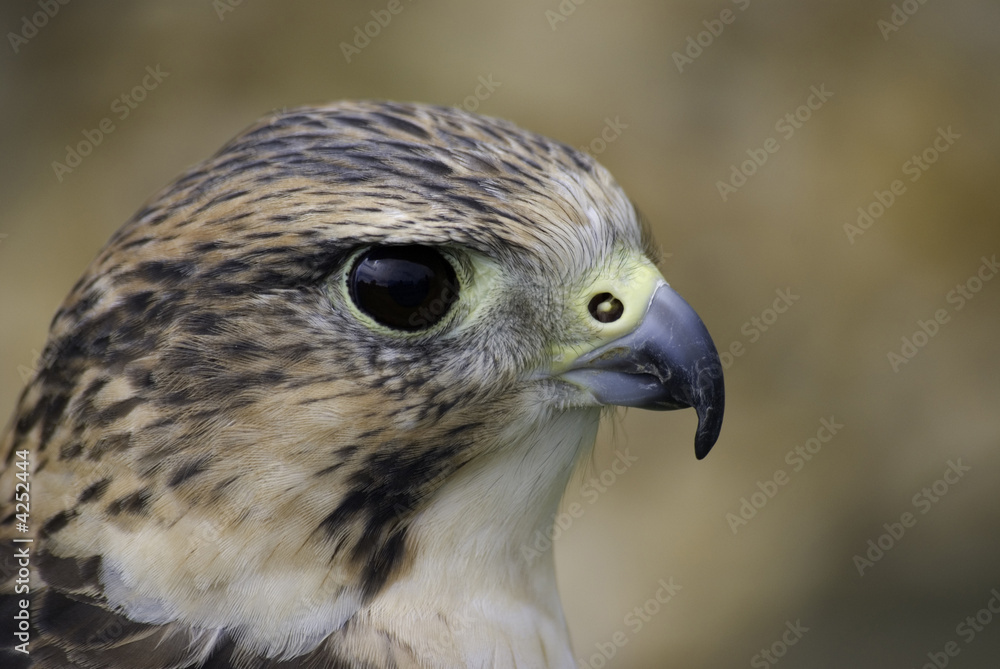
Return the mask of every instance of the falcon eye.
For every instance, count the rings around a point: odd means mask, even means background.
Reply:
[[[424,330],[438,323],[447,313],[458,297],[458,284],[453,266],[437,250],[423,245],[373,247],[362,253],[355,262],[347,279],[350,297],[359,309],[379,323],[390,328],[407,331]]]

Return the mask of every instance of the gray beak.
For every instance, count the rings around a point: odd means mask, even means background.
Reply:
[[[561,377],[588,389],[600,403],[656,410],[670,410],[693,407],[699,418],[695,441],[695,454],[699,460],[705,457],[718,439],[723,419],[725,397],[722,365],[715,346],[703,322],[686,301],[664,283],[655,290],[641,324],[629,333],[578,358]]]

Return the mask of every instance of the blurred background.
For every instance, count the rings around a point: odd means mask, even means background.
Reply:
[[[593,153],[610,169],[651,222],[665,252],[664,275],[702,315],[727,363],[728,409],[721,439],[706,461],[693,458],[694,413],[624,412],[603,429],[596,452],[565,494],[584,513],[563,517],[553,545],[577,658],[584,667],[941,667],[1000,667],[1000,381],[1000,186],[1000,5],[991,0],[922,1],[604,0],[409,1],[346,2],[237,0],[71,3],[6,0],[0,8],[0,137],[0,412],[10,413],[60,301],[110,234],[159,189],[270,109],[349,98],[412,100],[459,106],[503,118]],[[67,154],[85,139],[95,145],[87,156]]]

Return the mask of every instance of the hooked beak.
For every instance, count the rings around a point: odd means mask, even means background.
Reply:
[[[715,346],[703,322],[686,301],[662,281],[653,293],[641,322],[630,332],[577,358],[560,377],[587,389],[599,403],[656,410],[670,410],[693,407],[698,415],[698,426],[695,438],[695,453],[698,460],[705,457],[718,439],[723,419],[725,393],[722,365]]]

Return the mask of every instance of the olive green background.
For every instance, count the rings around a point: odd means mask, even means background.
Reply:
[[[781,640],[787,622],[809,628],[779,660],[782,667],[920,667],[952,640],[961,651],[948,667],[995,667],[1000,656],[1000,613],[972,639],[955,628],[987,605],[1000,582],[1000,418],[998,411],[1000,278],[976,283],[983,260],[1000,253],[1000,5],[991,0],[899,1],[894,32],[879,28],[895,12],[890,0],[807,1],[514,1],[400,0],[401,10],[348,63],[342,48],[389,2],[170,2],[69,2],[15,52],[8,36],[40,9],[35,2],[3,2],[0,16],[0,382],[0,412],[10,412],[57,305],[109,235],[153,193],[268,110],[347,98],[378,98],[467,105],[576,146],[590,146],[647,215],[665,252],[664,276],[702,315],[720,350],[743,347],[727,369],[728,409],[720,442],[704,462],[693,458],[694,412],[624,412],[603,431],[594,456],[567,491],[566,505],[579,504],[554,543],[565,607],[578,656],[590,666],[708,668],[770,665],[756,654]],[[60,182],[51,166],[107,116],[116,128]],[[907,511],[917,520],[861,577],[854,561]],[[905,190],[852,244],[844,229],[896,179]],[[124,120],[111,104],[142,81],[147,65],[168,74]],[[895,371],[887,356],[943,308],[943,324]],[[950,128],[958,136],[916,182],[904,164]],[[823,418],[843,425],[798,472],[793,450],[816,436]],[[778,491],[735,535],[727,518],[761,487]],[[716,183],[762,150],[768,159],[724,201]],[[776,123],[808,102],[811,86],[833,94],[818,109],[797,111],[804,120],[791,136]],[[923,494],[958,458],[968,470],[934,504]],[[587,484],[613,466],[616,448],[635,459],[605,486]],[[661,578],[680,587],[666,604],[654,603]],[[768,312],[780,289],[795,295],[785,313]],[[955,286],[981,288],[959,308]],[[673,53],[697,54],[680,72]]]

